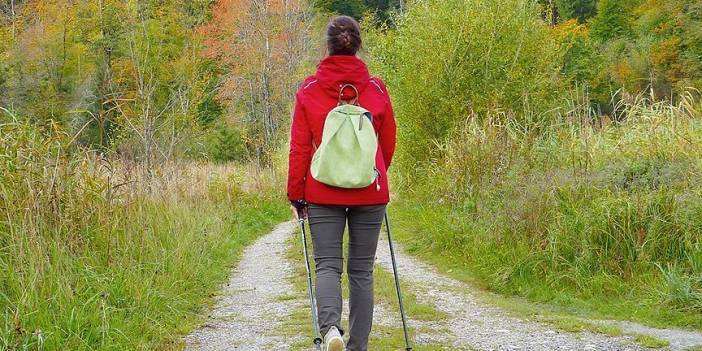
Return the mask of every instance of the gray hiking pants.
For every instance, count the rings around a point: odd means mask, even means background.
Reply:
[[[377,243],[386,205],[353,206],[321,205],[310,204],[308,208],[308,220],[313,244],[316,276],[315,287],[321,334],[325,335],[331,326],[336,326],[343,335],[344,331],[341,327],[342,298],[341,285],[341,277],[343,266],[342,242],[344,230],[348,221],[349,240],[347,258],[347,270],[349,281],[349,340],[347,346],[347,351],[368,351],[368,339],[372,325],[374,300],[373,295],[373,269]]]

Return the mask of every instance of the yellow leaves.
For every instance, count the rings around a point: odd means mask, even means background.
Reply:
[[[589,31],[586,25],[578,23],[577,19],[570,19],[566,21],[561,23],[553,27],[553,33],[557,38],[570,37],[574,36],[579,37],[585,37],[589,35]]]
[[[586,25],[578,23],[577,19],[571,19],[552,27],[551,33],[561,48],[566,50],[573,46],[576,41],[584,40],[589,38],[589,30]]]
[[[679,37],[674,36],[660,42],[660,44],[652,48],[651,56],[652,62],[655,66],[668,66],[674,63],[679,60],[679,48],[681,41]]]
[[[673,36],[662,41],[656,46],[652,48],[651,57],[652,64],[664,73],[667,79],[674,85],[681,80],[686,78],[688,66],[681,56],[682,39],[677,36]]]
[[[14,44],[12,41],[12,35],[11,31],[10,26],[0,26],[0,54],[4,53],[10,47]]]
[[[627,81],[629,81],[634,75],[634,70],[631,66],[628,61],[621,61],[614,64],[613,74],[614,78],[618,81],[625,85]]]

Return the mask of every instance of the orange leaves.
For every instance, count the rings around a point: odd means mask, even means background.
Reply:
[[[652,62],[655,66],[668,66],[670,65],[679,59],[679,47],[681,42],[680,38],[676,36],[673,36],[662,41],[655,47],[652,50],[651,56]]]
[[[664,72],[667,79],[673,84],[675,84],[687,75],[685,62],[681,57],[681,51],[682,41],[680,37],[676,36],[671,36],[652,48],[651,59],[653,66]]]
[[[217,60],[227,72],[220,98],[240,95],[236,91],[261,89],[260,87],[243,84],[249,80],[271,75],[282,80],[289,79],[290,72],[284,72],[287,68],[296,66],[297,62],[288,62],[297,59],[290,53],[303,47],[304,26],[300,24],[305,18],[306,2],[302,0],[219,0],[212,6],[212,20],[198,30],[204,37],[204,48],[201,53],[206,57]]]
[[[204,46],[203,55],[210,58],[219,57],[222,53],[231,49],[230,44],[231,36],[237,32],[242,20],[246,16],[248,9],[246,8],[249,2],[245,0],[218,0],[212,7],[212,20],[205,25],[199,28],[199,32],[204,36]]]
[[[216,96],[218,100],[226,102],[231,119],[240,125],[248,148],[267,152],[273,149],[277,134],[288,118],[290,105],[297,84],[301,79],[298,68],[308,59],[309,41],[310,5],[304,0],[219,0],[212,6],[212,21],[198,29],[204,37],[204,48],[201,53],[217,65],[221,74]]]
[[[298,20],[295,15],[304,9],[306,2],[299,0],[218,0],[212,7],[212,20],[207,24],[199,28],[199,32],[205,37],[205,48],[202,53],[207,57],[215,57],[230,56],[239,49],[247,49],[245,42],[255,36],[264,36],[277,43],[288,40],[292,34],[282,29],[294,23]]]
[[[621,83],[621,84],[626,85],[626,82],[629,81],[634,74],[635,73],[628,61],[620,61],[615,64],[614,69],[613,75],[615,79]]]

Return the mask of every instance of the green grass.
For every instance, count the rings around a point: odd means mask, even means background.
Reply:
[[[219,167],[186,163],[168,164],[146,170],[143,164],[123,164],[118,160],[105,160],[92,153],[70,148],[64,135],[52,130],[40,130],[27,124],[12,123],[0,125],[3,141],[0,145],[0,265],[0,349],[83,350],[143,350],[180,348],[183,336],[201,321],[201,315],[227,277],[243,248],[287,215],[286,203],[257,183],[249,185],[256,191],[245,192],[237,179],[245,177],[244,167]],[[269,178],[261,174],[256,179],[259,183]]]
[[[651,272],[633,279],[626,280],[609,276],[604,282],[608,283],[602,291],[591,287],[580,290],[565,284],[561,285],[529,272],[522,272],[506,281],[500,275],[501,271],[514,271],[518,263],[504,258],[516,254],[513,248],[503,249],[498,246],[480,246],[470,250],[468,243],[444,243],[445,238],[458,237],[470,237],[470,233],[463,232],[469,224],[458,214],[447,215],[451,209],[447,206],[419,206],[410,201],[401,203],[396,202],[389,211],[395,219],[395,229],[397,240],[404,245],[406,251],[431,263],[443,273],[483,289],[511,296],[525,296],[530,304],[547,304],[558,313],[590,319],[619,319],[636,321],[658,327],[675,326],[702,329],[702,317],[691,310],[670,308],[660,309],[660,288],[665,283]],[[499,255],[506,261],[496,262]],[[594,282],[603,278],[593,277]]]
[[[414,292],[422,288],[415,286],[411,286],[401,279],[401,285],[403,301],[405,308],[406,314],[413,319],[421,321],[434,321],[446,319],[449,316],[444,312],[437,309],[432,305],[418,302],[416,293],[425,293],[420,291]],[[374,289],[376,301],[385,304],[388,308],[388,312],[397,317],[398,321],[400,321],[399,307],[393,274],[376,265],[374,272]]]
[[[579,311],[572,308],[550,304],[534,303],[520,297],[500,295],[486,290],[477,289],[470,292],[482,303],[498,307],[509,315],[526,320],[536,321],[562,331],[573,333],[588,332],[613,336],[632,335],[636,342],[645,347],[656,348],[665,347],[669,345],[667,341],[648,335],[624,332],[620,326],[616,325],[595,322],[586,318],[590,314],[586,311]],[[452,268],[442,270],[446,273],[456,278],[476,284],[474,280],[463,271],[456,271]],[[457,289],[457,294],[462,292]]]
[[[577,317],[632,320],[659,327],[674,326],[702,330],[702,189],[698,180],[702,172],[702,123],[682,109],[663,104],[651,105],[642,104],[622,107],[627,122],[598,129],[590,125],[574,126],[566,122],[535,135],[521,135],[511,127],[491,124],[470,124],[445,144],[441,156],[432,162],[435,170],[410,182],[398,176],[401,188],[389,211],[396,224],[396,235],[407,251],[432,263],[445,273],[472,283],[478,287],[505,295],[525,297],[530,303],[546,303]]]
[[[396,236],[408,251],[432,263],[443,273],[470,283],[480,288],[474,292],[483,303],[498,306],[514,316],[544,323],[560,330],[577,333],[585,331],[615,336],[632,335],[637,342],[647,347],[665,347],[669,342],[647,335],[625,333],[619,326],[596,323],[588,319],[632,319],[660,327],[668,327],[672,324],[690,328],[700,317],[693,312],[695,304],[688,305],[686,309],[661,311],[660,306],[651,301],[661,297],[661,292],[646,284],[652,281],[658,271],[649,272],[650,276],[645,275],[637,277],[638,281],[618,280],[611,276],[604,281],[612,285],[595,291],[587,291],[586,298],[577,291],[569,290],[569,285],[561,286],[557,285],[547,277],[536,275],[527,270],[513,274],[530,254],[539,255],[538,248],[530,248],[531,252],[520,251],[521,239],[515,232],[501,233],[494,230],[502,230],[501,218],[492,213],[489,224],[482,221],[471,207],[465,208],[415,195],[404,194],[390,207],[390,216],[395,219]],[[673,271],[667,279],[674,282],[674,292],[680,295],[679,301],[689,301],[689,296],[696,293],[694,282],[679,271]],[[610,295],[611,290],[617,293],[633,286],[639,290],[632,293]],[[499,270],[509,271],[514,281],[504,279]],[[569,273],[545,270],[544,275],[557,273],[564,276]],[[594,285],[599,283],[594,277]]]
[[[646,335],[636,335],[635,340],[640,344],[645,347],[654,348],[661,348],[668,347],[670,343],[668,341],[659,339],[658,338]]]
[[[507,297],[483,291],[484,292],[476,292],[476,296],[483,302],[487,304],[497,306],[507,313],[519,318],[537,321],[551,326],[557,329],[575,333],[585,331],[613,336],[620,336],[625,334],[619,326],[594,323],[571,313],[564,309],[549,305],[528,303],[524,298]]]
[[[128,212],[128,217],[114,217],[126,223],[114,236],[110,258],[106,257],[106,243],[98,241],[103,234],[98,232],[85,232],[85,249],[75,250],[54,241],[47,241],[45,253],[34,261],[24,262],[30,267],[11,265],[3,280],[2,302],[5,322],[0,335],[0,348],[42,348],[46,350],[133,349],[178,348],[179,339],[201,321],[200,315],[229,273],[244,247],[270,228],[287,214],[284,207],[262,198],[248,197],[235,206],[213,203],[166,204],[148,201]],[[13,258],[3,256],[1,261],[12,264]]]

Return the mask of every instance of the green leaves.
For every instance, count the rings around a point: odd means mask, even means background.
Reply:
[[[631,34],[632,10],[635,5],[633,0],[622,1],[620,0],[600,0],[597,5],[597,14],[590,23],[590,29],[593,37],[603,40],[608,40],[623,35]]]
[[[315,6],[325,11],[342,15],[348,15],[360,21],[366,13],[370,12],[376,15],[384,22],[388,22],[391,11],[400,7],[401,0],[322,0],[318,1],[315,1]]]
[[[523,118],[525,110],[536,115],[553,107],[553,94],[558,83],[553,73],[558,69],[561,54],[547,27],[539,18],[539,8],[529,1],[513,0],[451,0],[447,1],[427,1],[414,4],[399,22],[396,31],[389,34],[390,40],[376,39],[369,49],[372,58],[382,62],[374,62],[389,85],[400,124],[400,138],[411,142],[400,143],[400,160],[408,170],[416,171],[415,163],[430,160],[434,141],[440,141],[468,118],[484,119],[487,114],[498,112],[515,119]]]
[[[555,0],[560,20],[573,19],[577,19],[581,24],[596,14],[596,8],[597,0]]]

